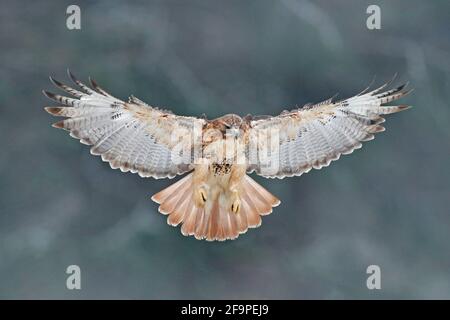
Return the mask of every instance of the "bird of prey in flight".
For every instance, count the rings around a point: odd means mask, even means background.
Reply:
[[[210,241],[234,239],[251,228],[261,226],[261,216],[272,213],[272,207],[280,205],[280,200],[252,179],[249,174],[253,172],[266,178],[281,178],[295,176],[327,166],[343,154],[348,154],[361,147],[362,143],[374,138],[374,134],[385,130],[381,123],[386,120],[381,116],[408,109],[408,105],[386,105],[410,93],[403,85],[390,89],[391,81],[374,90],[369,87],[353,97],[339,101],[331,98],[322,102],[283,112],[277,116],[241,116],[230,114],[211,120],[202,117],[178,116],[169,111],[151,106],[132,96],[125,102],[109,94],[90,79],[91,86],[86,86],[69,72],[69,76],[76,86],[76,90],[50,77],[54,85],[73,97],[68,97],[43,91],[46,96],[60,104],[44,108],[50,114],[67,118],[52,125],[57,128],[68,130],[71,136],[92,147],[90,149],[91,154],[98,155],[113,168],[126,172],[138,173],[140,177],[171,178],[188,172],[186,176],[153,196],[152,200],[159,204],[159,212],[167,216],[167,223],[173,226],[181,225],[181,233]]]

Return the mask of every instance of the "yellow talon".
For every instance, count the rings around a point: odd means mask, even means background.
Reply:
[[[241,201],[237,200],[232,204],[231,209],[231,211],[236,214],[239,213],[240,207],[240,202]]]
[[[207,199],[205,190],[201,189],[200,188],[200,192],[199,190],[202,200],[204,201],[202,202],[206,202]]]
[[[232,198],[231,211],[234,213],[239,213],[240,207],[240,199],[238,193],[235,191],[232,192],[231,200]]]
[[[206,191],[203,187],[199,187],[194,194],[194,201],[196,206],[201,208],[204,207],[205,204],[207,200],[207,195]]]

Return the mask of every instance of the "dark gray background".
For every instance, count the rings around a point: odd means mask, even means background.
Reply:
[[[3,146],[0,155],[0,298],[288,298],[450,298],[450,182],[449,116],[450,64],[449,21],[450,1],[264,1],[70,1],[2,1],[0,15],[0,131]],[[42,89],[50,89],[49,74],[65,82],[67,66],[85,81],[90,74],[112,94],[125,99],[130,93],[154,105],[170,107],[176,113],[194,115],[205,113],[211,118],[227,113],[277,114],[283,109],[321,100],[340,92],[341,98],[361,91],[377,74],[377,85],[399,73],[399,82],[409,80],[416,91],[401,101],[415,108],[389,117],[386,131],[361,149],[320,171],[285,180],[256,179],[283,201],[273,214],[264,218],[262,228],[251,230],[234,242],[210,243],[181,236],[180,230],[168,226],[149,197],[174,181],[141,178],[112,169],[66,133],[49,127],[56,120],[43,111],[43,106],[53,104],[40,94]],[[69,31],[65,26],[66,6],[76,2],[82,9],[82,31]],[[82,291],[70,291],[65,288],[66,266],[77,263],[82,269]],[[372,263],[382,267],[382,291],[369,291],[366,287],[366,267]],[[374,31],[366,29],[367,5],[379,4],[382,11],[382,30]]]

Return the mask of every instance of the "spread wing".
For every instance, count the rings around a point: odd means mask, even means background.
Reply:
[[[382,115],[398,112],[410,107],[405,105],[391,106],[384,105],[404,96],[411,91],[405,91],[406,84],[390,90],[385,89],[393,80],[377,89],[369,92],[369,88],[354,97],[333,103],[333,98],[314,105],[308,105],[302,108],[284,112],[278,116],[260,120],[250,121],[248,149],[256,151],[249,158],[248,172],[254,171],[261,176],[273,178],[281,178],[300,175],[309,171],[313,168],[320,169],[329,165],[331,161],[338,160],[341,154],[348,154],[361,147],[363,142],[374,139],[374,134],[385,130],[380,124],[385,121]]]
[[[69,75],[79,89],[74,89],[51,78],[54,85],[74,97],[71,98],[43,91],[46,96],[62,105],[60,106],[45,107],[46,111],[55,116],[67,117],[67,119],[57,122],[52,126],[70,131],[71,136],[80,140],[84,144],[91,145],[91,153],[102,157],[103,161],[107,161],[113,169],[119,168],[124,172],[130,171],[143,177],[170,178],[190,170],[192,161],[183,161],[184,157],[192,157],[195,141],[192,134],[196,127],[201,130],[205,120],[193,117],[177,116],[168,111],[149,106],[135,97],[130,97],[128,102],[121,101],[100,88],[94,81],[90,80],[92,88],[85,85],[74,77],[69,71]],[[173,150],[177,150],[177,160],[173,156]]]

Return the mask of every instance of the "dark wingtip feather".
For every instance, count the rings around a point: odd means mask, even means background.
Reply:
[[[55,94],[52,93],[48,91],[44,90],[42,90],[42,93],[48,98],[52,100],[56,100]]]
[[[67,73],[70,79],[76,84],[78,84],[79,81],[70,70],[68,67],[67,72]]]
[[[90,77],[88,78],[92,88],[98,93],[102,95],[107,96],[108,94],[101,88],[100,87],[97,83],[93,78]]]
[[[49,78],[52,83],[53,84],[57,87],[60,88],[63,84],[57,80],[55,79],[51,76],[49,76]]]
[[[89,78],[88,78],[91,85],[94,89],[98,88],[98,84],[97,83],[94,79],[89,76]]]
[[[398,92],[402,90],[408,86],[409,82],[408,80],[407,82],[399,86],[394,90],[397,92]]]
[[[410,83],[410,81],[406,81],[404,85],[404,88],[408,87],[408,86]]]

